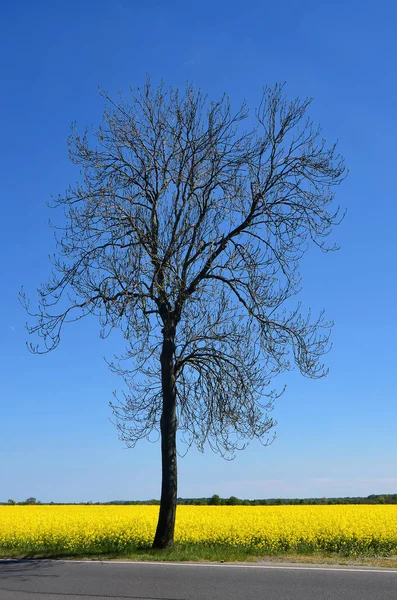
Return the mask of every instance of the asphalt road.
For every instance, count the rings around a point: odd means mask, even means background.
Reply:
[[[218,564],[214,565],[192,564],[52,561],[48,560],[13,561],[0,560],[0,600],[105,600],[320,600],[397,600],[397,571],[335,568],[268,565],[238,565]]]

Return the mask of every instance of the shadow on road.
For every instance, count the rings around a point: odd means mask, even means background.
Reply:
[[[22,593],[26,595],[28,594],[34,596],[41,597],[50,596],[59,598],[63,597],[72,598],[90,598],[99,599],[122,600],[188,600],[181,598],[172,598],[148,596],[132,596],[116,595],[90,594],[84,593],[80,594],[76,593],[48,592],[38,592],[19,589],[0,587],[0,591],[15,593]]]
[[[28,578],[23,576],[25,575],[29,578],[34,577],[44,577],[59,578],[57,574],[46,573],[43,569],[48,569],[53,566],[53,561],[43,559],[31,560],[27,560],[23,559],[19,560],[4,560],[0,559],[0,580],[17,577],[18,578],[25,582]],[[37,572],[39,568],[41,572]]]
[[[60,578],[60,574],[51,573],[46,571],[57,566],[56,561],[43,559],[26,559],[6,560],[0,559],[0,580],[10,580],[14,579],[23,582],[27,582],[33,577],[51,578],[55,579]],[[114,593],[104,594],[76,593],[56,591],[47,592],[43,591],[33,591],[25,589],[11,588],[0,586],[0,598],[1,592],[18,593],[38,598],[53,597],[60,598],[64,597],[71,598],[87,598],[117,600],[188,600],[184,598],[171,598],[150,596],[114,595]]]

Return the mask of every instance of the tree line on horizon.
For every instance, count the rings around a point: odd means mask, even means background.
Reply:
[[[294,498],[246,499],[241,499],[234,496],[227,498],[223,498],[216,494],[211,497],[193,498],[177,498],[177,505],[216,506],[260,506],[283,505],[326,505],[349,504],[397,504],[397,493],[395,494],[374,494],[364,497],[348,497]],[[39,505],[43,504],[56,505],[160,505],[160,499],[140,500],[115,500],[107,502],[94,502],[90,501],[86,502],[68,503],[55,502],[43,503],[37,500],[33,496],[25,500],[20,502],[10,499],[6,502],[0,502],[0,505]]]

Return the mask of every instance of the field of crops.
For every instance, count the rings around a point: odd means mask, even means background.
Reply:
[[[326,506],[179,506],[177,510],[177,521],[175,541],[184,546],[196,545],[214,548],[237,548],[255,554],[279,554],[287,551],[305,553],[316,551],[337,552],[352,556],[371,554],[386,555],[397,554],[397,505],[348,505]],[[0,555],[5,556],[17,552],[28,553],[84,555],[106,553],[124,554],[135,549],[146,547],[152,543],[158,514],[159,506],[1,506],[0,511]]]

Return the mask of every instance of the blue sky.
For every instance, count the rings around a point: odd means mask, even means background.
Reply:
[[[103,107],[98,85],[116,96],[118,90],[143,84],[147,72],[156,83],[163,77],[167,84],[182,87],[187,79],[214,98],[226,91],[236,107],[244,98],[253,109],[265,84],[285,81],[288,95],[314,96],[310,116],[321,123],[326,140],[337,140],[351,173],[338,191],[337,200],[349,213],[334,235],[342,250],[330,256],[311,251],[303,263],[303,306],[318,311],[323,307],[335,322],[332,353],[326,358],[331,374],[322,381],[305,380],[295,372],[281,378],[289,387],[275,407],[277,439],[269,448],[253,443],[231,463],[207,451],[203,455],[193,449],[179,464],[179,495],[186,497],[209,495],[259,497],[347,496],[397,492],[396,316],[396,263],[395,230],[397,218],[395,182],[397,123],[395,112],[397,91],[395,26],[397,11],[393,2],[300,2],[268,3],[256,1],[203,2],[194,6],[180,1],[140,3],[126,0],[95,0],[59,2],[2,1],[0,17],[2,172],[2,252],[0,258],[3,283],[0,296],[1,406],[0,443],[0,501],[34,496],[42,501],[104,501],[114,499],[144,499],[160,496],[160,444],[140,443],[135,450],[124,449],[110,421],[109,399],[122,384],[107,369],[103,359],[119,347],[117,337],[100,341],[96,321],[84,321],[65,330],[61,346],[49,356],[32,356],[26,349],[25,313],[16,299],[21,285],[33,299],[36,287],[49,273],[48,255],[55,249],[47,220],[55,216],[44,204],[79,176],[68,160],[66,140],[72,120],[82,126],[100,123]]]

